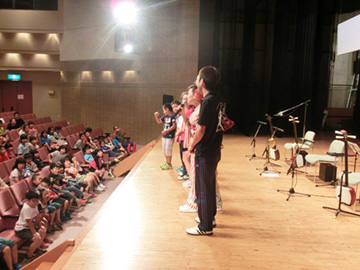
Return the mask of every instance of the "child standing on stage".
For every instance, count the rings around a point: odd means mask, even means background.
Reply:
[[[176,128],[176,116],[174,116],[171,104],[166,102],[163,106],[163,111],[164,115],[159,119],[159,112],[154,112],[155,119],[158,124],[164,123],[164,127],[162,133],[163,137],[162,138],[162,147],[166,160],[164,164],[160,166],[163,170],[168,170],[172,169],[172,163],[171,165],[172,155],[172,150],[174,139],[175,132]]]

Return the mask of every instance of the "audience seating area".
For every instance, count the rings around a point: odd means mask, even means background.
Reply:
[[[27,177],[25,181],[21,181],[11,186],[7,189],[0,190],[0,237],[8,238],[15,241],[19,248],[26,242],[15,235],[14,227],[20,212],[20,210],[26,200],[25,195],[28,190],[33,188],[31,177]],[[86,127],[82,124],[68,125],[66,120],[56,121],[51,121],[51,117],[36,118],[36,114],[21,115],[21,117],[27,124],[30,120],[35,123],[35,127],[38,132],[38,142],[41,145],[40,135],[42,130],[46,130],[51,126],[61,126],[62,128],[61,133],[68,143],[68,150],[72,152],[80,163],[85,163],[84,157],[82,151],[72,149],[79,137],[79,133],[84,132]],[[17,158],[23,157],[17,155],[16,157],[0,163],[0,177],[7,183],[9,183],[9,177]],[[7,135],[9,141],[13,146],[15,154],[17,154],[19,134],[19,129],[11,130]],[[38,150],[41,159],[45,162],[49,162],[48,157],[49,152],[46,146],[40,146]],[[101,126],[93,129],[91,134],[92,138],[97,138],[104,135],[104,132]],[[4,118],[6,125],[12,117],[14,112],[7,112],[3,113],[0,113],[0,118]],[[43,177],[49,176],[50,172],[48,165],[38,173]]]

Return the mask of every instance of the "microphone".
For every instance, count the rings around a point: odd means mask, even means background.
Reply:
[[[267,125],[267,123],[262,121],[257,121],[257,123],[263,125]]]
[[[273,116],[277,117],[282,117],[284,115],[285,111],[281,111],[279,112]]]
[[[185,99],[180,105],[180,108],[176,111],[178,112],[175,112],[174,116],[175,116],[181,112],[184,107],[186,103]]]

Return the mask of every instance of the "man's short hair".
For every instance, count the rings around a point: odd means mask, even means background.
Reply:
[[[27,136],[28,135],[23,134],[20,136],[20,140],[27,139],[28,139]]]
[[[61,149],[65,149],[67,152],[67,147],[65,145],[61,145],[58,149],[60,152]]]
[[[220,80],[220,74],[218,70],[215,67],[211,66],[206,66],[202,68],[201,69],[199,73],[199,77],[201,80],[202,78],[205,85],[205,88],[210,91],[212,91],[216,90],[217,85]]]
[[[25,160],[29,158],[33,158],[33,157],[31,153],[26,153],[25,155],[24,153],[24,158]]]
[[[56,163],[51,163],[50,166],[50,170],[54,169],[55,167],[59,168],[59,165]]]
[[[49,185],[50,187],[51,185],[51,181],[49,177],[45,177],[40,181],[43,182]]]
[[[35,189],[30,189],[32,190],[28,190],[25,195],[25,198],[29,200],[34,199],[40,199],[40,193]]]

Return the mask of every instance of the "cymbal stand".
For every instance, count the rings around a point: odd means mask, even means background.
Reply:
[[[341,136],[336,136],[336,139],[343,139],[345,143],[345,168],[343,176],[345,175],[345,185],[349,184],[348,183],[348,138],[356,138],[356,136],[352,136],[347,134],[347,131],[343,130],[341,131],[335,131],[335,135],[336,134]],[[340,180],[340,192],[338,198],[338,208],[334,208],[325,206],[323,206],[323,209],[335,210],[337,212],[336,213],[334,217],[335,219],[341,212],[355,216],[356,216],[360,217],[360,215],[358,214],[347,211],[341,209],[342,199],[343,184],[342,177]]]
[[[249,161],[250,161],[254,158],[260,158],[264,159],[265,158],[256,156],[255,152],[256,142],[256,138],[259,132],[262,125],[267,125],[267,123],[261,121],[257,121],[258,125],[257,129],[252,140],[250,144],[251,145],[253,146],[253,154],[251,155],[247,155],[244,157],[250,157]]]

